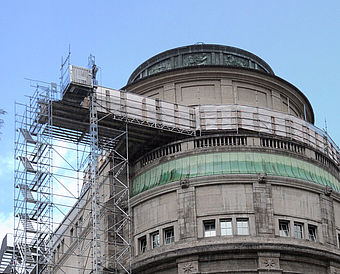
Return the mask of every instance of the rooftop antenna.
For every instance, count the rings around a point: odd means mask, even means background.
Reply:
[[[328,130],[327,127],[327,122],[326,117],[324,123],[325,121],[325,129],[324,127],[326,134]]]

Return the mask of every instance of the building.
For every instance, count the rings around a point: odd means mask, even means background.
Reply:
[[[53,243],[54,273],[75,273],[76,269],[86,269],[83,273],[90,273],[97,250],[100,263],[106,273],[124,272],[119,264],[111,263],[117,259],[117,249],[122,255],[122,266],[131,264],[132,273],[184,274],[197,273],[287,273],[329,274],[340,273],[340,158],[339,149],[327,134],[314,126],[314,112],[305,95],[293,85],[277,76],[266,62],[249,52],[229,46],[199,44],[168,50],[147,60],[134,71],[122,91],[95,86],[98,117],[99,139],[110,136],[110,130],[122,129],[124,123],[128,123],[128,145],[116,151],[128,154],[128,181],[118,169],[108,149],[98,159],[98,198],[103,206],[99,211],[98,247],[93,245],[93,199],[95,191],[89,182],[91,175],[86,173],[81,197],[55,232]],[[85,88],[75,82],[76,89],[67,89],[62,100],[54,104],[54,123],[61,127],[72,128],[62,119],[68,116],[75,124],[84,120],[91,102]],[[131,217],[131,227],[124,220],[123,215],[115,215],[115,204],[122,201],[113,197],[117,191],[116,179],[129,187],[130,198],[119,207]],[[119,235],[131,235],[131,258],[124,251],[124,241],[112,233],[117,224],[123,224]],[[70,111],[77,105],[78,111]],[[111,115],[111,121],[103,121]]]

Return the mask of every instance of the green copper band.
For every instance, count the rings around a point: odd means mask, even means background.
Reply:
[[[223,152],[217,153],[202,154],[193,156],[189,156],[167,162],[159,165],[145,172],[134,179],[132,183],[132,196],[161,185],[180,180],[183,178],[191,178],[214,175],[241,174],[263,174],[300,179],[315,183],[320,185],[332,187],[335,191],[340,192],[340,182],[335,177],[325,170],[310,163],[305,161],[285,156],[265,153],[249,152]]]

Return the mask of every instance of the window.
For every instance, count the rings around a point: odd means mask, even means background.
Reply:
[[[140,253],[144,253],[145,252],[147,247],[147,243],[146,236],[139,238],[139,249]]]
[[[61,255],[65,254],[64,253],[64,238],[61,242]]]
[[[175,240],[174,235],[174,231],[173,227],[168,228],[164,229],[164,243],[167,244],[173,243]]]
[[[78,236],[82,231],[83,221],[83,217],[81,216],[78,221],[79,231]]]
[[[72,227],[70,230],[70,241],[72,244],[74,235],[74,230]]]
[[[222,219],[221,221],[220,219],[221,234],[222,236],[231,235],[232,235],[232,220],[230,219]]]
[[[340,249],[340,232],[338,235],[338,246]]]
[[[279,220],[279,232],[281,237],[289,237],[289,225],[290,227],[289,221],[281,220]]]
[[[60,257],[60,243],[57,247],[57,254],[56,252],[57,255],[56,256],[58,260]]]
[[[156,233],[152,233],[151,236],[152,248],[155,248],[160,246],[160,237],[159,232],[154,232]]]
[[[303,224],[301,223],[294,223],[294,237],[300,239],[304,238],[303,237]]]
[[[248,219],[243,219],[243,218],[241,219],[237,219],[237,235],[249,235],[249,224]]]
[[[79,235],[79,225],[78,220],[75,224],[75,236],[78,237]]]
[[[317,239],[317,227],[313,225],[308,225],[308,229],[309,239],[310,241],[314,241],[314,243]]]
[[[207,220],[209,221],[205,221],[203,222],[204,228],[204,237],[209,237],[216,236],[215,220]]]

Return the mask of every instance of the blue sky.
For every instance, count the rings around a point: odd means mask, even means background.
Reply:
[[[148,58],[167,49],[199,42],[223,44],[242,48],[259,56],[271,66],[276,74],[298,87],[309,99],[314,109],[317,127],[323,128],[327,118],[328,131],[336,143],[340,143],[340,1],[288,0],[282,1],[180,0],[162,1],[158,0],[130,1],[63,1],[19,1],[14,0],[1,2],[0,29],[1,44],[0,91],[1,96],[0,107],[7,111],[0,141],[0,234],[9,229],[11,215],[13,210],[13,166],[14,102],[26,102],[26,96],[33,92],[25,78],[37,79],[48,82],[58,82],[61,56],[66,54],[70,43],[73,64],[85,66],[90,53],[96,56],[96,62],[102,69],[100,80],[103,85],[117,89],[125,85],[129,76],[136,67]]]

